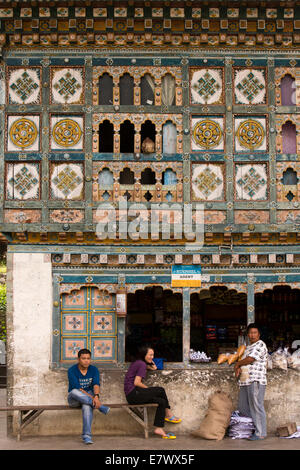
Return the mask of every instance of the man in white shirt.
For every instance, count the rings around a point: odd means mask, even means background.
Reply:
[[[251,417],[255,427],[255,431],[249,440],[257,440],[266,438],[266,416],[264,406],[264,398],[267,379],[266,381],[267,361],[268,353],[266,345],[260,338],[260,331],[256,324],[253,323],[248,325],[247,332],[250,344],[246,349],[240,361],[236,362],[235,367],[235,374],[239,379],[239,399],[238,408],[241,414]]]

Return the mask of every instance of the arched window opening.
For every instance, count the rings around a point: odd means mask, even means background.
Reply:
[[[133,105],[134,85],[134,81],[130,74],[126,73],[120,78],[119,87],[120,85],[120,105]]]
[[[162,184],[165,185],[176,185],[177,183],[177,178],[176,174],[173,170],[168,168],[168,169],[165,170],[162,175]]]
[[[122,185],[133,185],[134,183],[135,178],[134,177],[134,173],[127,167],[125,168],[124,168],[120,174],[119,183]]]
[[[174,77],[170,74],[166,74],[162,79],[162,86],[161,84],[162,90],[162,103],[167,106],[170,106],[175,105],[175,81]]]
[[[98,179],[98,183],[100,188],[103,187],[113,187],[114,180],[113,175],[113,174],[108,168],[104,168],[99,174]]]
[[[155,126],[150,120],[147,120],[146,122],[141,125],[141,143],[142,143],[141,147],[142,153],[154,153],[155,151],[155,137],[156,133]]]
[[[296,171],[295,171],[291,168],[287,168],[283,173],[283,177],[281,180],[282,184],[287,186],[296,185],[298,184],[298,179]]]
[[[296,87],[295,84],[295,80],[290,74],[286,74],[282,79],[280,84],[281,90],[281,105],[284,106],[291,106],[296,105],[295,96]]]
[[[155,185],[156,183],[156,179],[155,172],[150,168],[146,168],[141,174],[141,184],[144,185]]]
[[[125,122],[121,124],[120,129],[120,152],[123,153],[134,153],[134,133],[135,135],[134,125],[128,120],[125,121]]]
[[[296,127],[291,121],[287,121],[282,127],[282,151],[283,153],[292,154],[296,154],[297,152],[296,128]]]
[[[111,76],[107,73],[104,73],[99,79],[99,105],[113,105],[113,80]]]
[[[163,125],[163,153],[170,154],[175,154],[177,151],[177,132],[176,127],[170,120]]]
[[[144,105],[154,105],[154,96],[155,84],[154,80],[150,74],[145,74],[141,79],[140,85],[141,91],[141,104]]]
[[[99,125],[99,152],[106,153],[113,153],[114,149],[114,128],[112,123],[111,123],[107,120],[104,121],[104,122]]]

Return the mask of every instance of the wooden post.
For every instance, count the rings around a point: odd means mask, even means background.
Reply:
[[[183,330],[182,335],[183,333],[183,361],[185,367],[189,364],[190,340],[190,288],[188,287],[184,287],[183,290]]]

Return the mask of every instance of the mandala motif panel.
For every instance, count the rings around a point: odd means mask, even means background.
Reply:
[[[78,350],[87,348],[88,344],[87,343],[87,339],[86,337],[82,338],[78,338],[74,337],[75,338],[62,338],[62,342],[61,347],[62,347],[61,356],[62,360],[74,360],[78,358]]]
[[[97,360],[104,360],[111,361],[116,359],[116,339],[114,338],[92,338],[91,343],[91,345],[92,359]]]
[[[267,151],[266,123],[266,118],[258,118],[235,118],[235,147],[236,151]]]
[[[191,104],[204,104],[208,105],[215,104],[221,104],[223,101],[223,73],[221,69],[201,69],[199,70],[193,70],[191,74],[191,80],[190,84],[191,92]]]
[[[87,334],[87,319],[86,315],[82,314],[83,315],[77,314],[64,314],[62,317],[62,330],[64,335],[69,333],[74,334],[74,332],[83,334]]]
[[[10,115],[7,119],[7,126],[8,130],[7,141],[7,151],[39,151],[39,116],[22,116]]]
[[[83,117],[69,116],[64,117],[60,116],[61,117],[51,117],[51,149],[56,150],[83,150]]]
[[[6,199],[11,200],[15,199],[22,200],[35,200],[39,199],[40,188],[39,163],[7,163],[6,188]]]
[[[92,315],[92,320],[91,325],[92,331],[90,332],[97,334],[101,333],[102,334],[113,334],[113,333],[115,329],[115,321],[114,323],[115,316],[114,314],[104,313],[102,314],[96,314]]]
[[[223,165],[217,164],[194,164],[192,171],[192,200],[196,201],[205,200],[209,201],[218,200],[224,200],[224,184]]]
[[[14,69],[12,68],[8,68],[8,102],[11,104],[40,104],[40,78],[41,72],[39,68],[20,68]]]
[[[236,185],[236,200],[267,200],[268,196],[267,190],[268,186],[267,165],[265,164],[237,164],[236,167],[235,183]]]
[[[61,164],[53,165],[51,169],[51,199],[82,199],[83,195],[83,168],[81,164],[65,163],[67,164]]]
[[[88,299],[87,295],[87,291],[85,288],[81,288],[83,289],[73,291],[68,294],[64,294],[62,297],[62,308],[70,310],[87,309],[87,303]]]
[[[235,103],[238,104],[266,104],[266,90],[265,69],[244,69],[242,70],[234,70],[234,87]]]
[[[208,116],[204,118],[206,119],[201,119],[193,117],[192,120],[192,151],[200,151],[211,150],[224,150],[224,146],[223,129],[224,125],[223,118]]]
[[[62,68],[64,69],[56,68],[51,70],[51,92],[52,90],[51,101],[52,103],[65,104],[79,104],[83,103],[83,68]]]

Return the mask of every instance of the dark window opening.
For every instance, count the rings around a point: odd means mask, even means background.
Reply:
[[[285,185],[289,186],[298,184],[298,179],[296,171],[295,171],[291,168],[287,168],[283,173],[283,177],[281,180],[284,186]]]
[[[113,153],[114,149],[114,125],[107,120],[104,121],[104,122],[99,125],[99,152],[106,153]]]
[[[111,76],[107,73],[104,73],[99,79],[99,105],[113,105],[113,80]]]
[[[120,174],[119,183],[119,184],[124,185],[133,185],[134,183],[135,177],[134,179],[134,174],[128,167],[124,168]]]
[[[134,80],[133,79],[130,75],[126,73],[120,79],[119,85],[120,87],[120,105],[133,105],[134,84]]]
[[[155,139],[156,133],[155,126],[151,121],[147,120],[146,122],[141,125],[141,149],[143,153],[154,153],[155,151]]]
[[[168,290],[163,290],[162,287],[148,287],[143,290],[139,290],[134,294],[128,294],[127,299],[126,340],[126,349],[125,360],[130,362],[136,359],[136,352],[139,347],[144,344],[150,344],[154,347],[155,357],[159,358],[163,358],[170,362],[182,362],[182,295]]]
[[[146,168],[141,174],[141,184],[144,185],[155,185],[156,183],[156,179],[155,172],[150,168]]]
[[[121,124],[120,129],[120,152],[123,153],[134,153],[134,137],[135,133],[134,126],[130,121],[126,120],[125,122]]]

